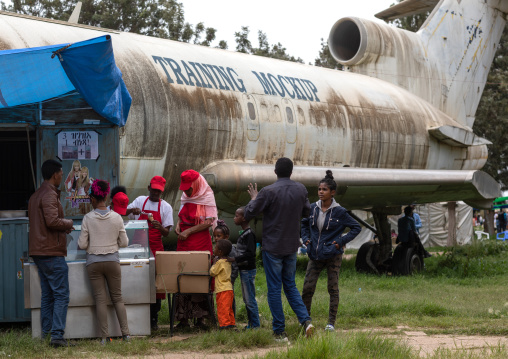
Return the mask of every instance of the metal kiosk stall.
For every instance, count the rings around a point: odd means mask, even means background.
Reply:
[[[29,226],[27,215],[29,199],[43,181],[41,166],[48,158],[62,163],[63,178],[59,188],[65,218],[74,220],[74,225],[79,225],[84,215],[92,210],[88,193],[90,186],[96,178],[107,180],[112,188],[120,183],[120,175],[131,176],[120,169],[120,155],[121,129],[126,123],[132,100],[115,62],[111,35],[106,35],[86,40],[83,34],[72,38],[72,44],[67,42],[58,34],[53,45],[24,49],[24,47],[40,45],[35,38],[11,37],[11,41],[0,46],[0,81],[3,85],[0,94],[0,161],[2,165],[2,183],[0,193],[0,322],[28,321],[35,316],[24,308],[24,294],[23,264],[28,254]],[[71,276],[71,306],[76,305],[76,289]],[[79,256],[68,260],[73,267]],[[15,14],[6,18],[14,20]]]
[[[156,298],[155,279],[155,262],[148,243],[148,225],[146,221],[129,221],[124,224],[130,242],[127,248],[120,248],[119,252],[122,276],[122,296],[125,303],[130,333],[132,335],[150,335],[150,303],[154,303]],[[78,241],[82,226],[75,225],[75,230],[67,235],[67,254],[66,261],[69,267],[70,299],[64,338],[86,338],[101,337],[95,310],[95,302],[86,269],[86,251],[78,248]],[[41,295],[40,281],[37,268],[31,259],[24,264],[24,271],[25,307],[31,309],[31,317],[32,337],[40,337],[42,333],[40,319]],[[113,337],[122,335],[113,305],[109,301],[108,306],[108,321],[109,335]]]

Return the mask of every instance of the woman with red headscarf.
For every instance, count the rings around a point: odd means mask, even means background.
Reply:
[[[213,192],[203,176],[193,170],[186,170],[181,175],[181,181],[180,188],[183,192],[181,199],[181,207],[178,215],[179,219],[174,232],[178,235],[177,251],[209,251],[212,258],[213,254],[213,250],[210,229],[217,219],[217,209]],[[175,317],[180,323],[176,326],[180,328],[189,326],[188,319],[197,318],[196,326],[203,326],[203,318],[209,315],[206,295],[200,294],[198,295],[182,295],[178,296],[179,300],[176,304],[176,312]]]

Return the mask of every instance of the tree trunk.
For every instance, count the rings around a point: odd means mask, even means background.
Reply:
[[[448,231],[447,246],[451,247],[456,245],[457,243],[456,238],[457,234],[456,221],[456,202],[448,202]]]
[[[494,212],[490,210],[485,210],[484,229],[485,233],[486,232],[491,236],[495,234],[495,233]]]

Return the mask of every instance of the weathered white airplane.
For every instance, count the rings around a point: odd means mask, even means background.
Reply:
[[[245,188],[250,181],[262,187],[274,181],[273,163],[281,156],[292,158],[295,164],[292,178],[307,185],[312,200],[319,180],[332,168],[339,186],[337,200],[348,209],[372,210],[380,240],[373,265],[381,269],[391,256],[391,244],[387,215],[400,213],[400,206],[410,203],[463,200],[476,207],[490,207],[493,199],[500,195],[499,185],[481,170],[486,161],[488,141],[473,134],[474,116],[503,30],[508,9],[508,0],[408,0],[379,14],[385,18],[409,15],[421,10],[434,9],[417,34],[355,17],[342,18],[330,29],[329,46],[335,59],[345,66],[345,71],[332,70],[77,24],[0,12],[0,50],[79,42],[105,34],[111,35],[116,60],[133,101],[127,125],[115,132],[107,149],[120,158],[111,162],[107,176],[114,182],[118,167],[119,182],[128,188],[130,198],[145,193],[150,178],[158,173],[168,180],[165,199],[177,208],[180,195],[178,188],[180,172],[189,168],[201,171],[215,191],[219,210],[229,214],[249,200]],[[41,126],[40,141],[58,133],[63,126],[82,124],[84,118],[97,118],[90,109],[56,114],[47,109],[51,106],[76,106],[68,98],[45,102],[40,107],[36,121],[56,119],[53,128]],[[56,155],[56,143],[40,146],[39,161]],[[404,261],[418,265],[422,260],[408,254]],[[71,206],[66,206],[66,214],[73,213]],[[65,164],[70,171],[72,160]]]

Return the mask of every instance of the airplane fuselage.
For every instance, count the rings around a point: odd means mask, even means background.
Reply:
[[[482,168],[487,158],[487,146],[451,146],[429,135],[429,129],[444,126],[463,127],[432,105],[402,88],[381,80],[363,75],[276,60],[128,33],[122,33],[49,20],[40,21],[1,13],[0,18],[0,49],[42,46],[48,44],[75,42],[107,34],[111,34],[117,64],[133,99],[127,125],[120,130],[120,183],[128,188],[131,196],[145,194],[147,185],[152,175],[163,175],[168,181],[165,199],[176,206],[180,196],[178,189],[180,172],[190,168],[200,171],[211,164],[221,161],[235,161],[259,164],[272,164],[281,156],[289,157],[299,166],[405,169],[472,170]],[[227,198],[232,203],[239,198]]]

